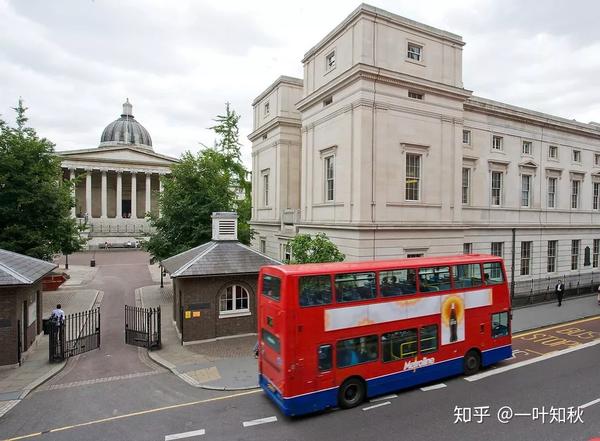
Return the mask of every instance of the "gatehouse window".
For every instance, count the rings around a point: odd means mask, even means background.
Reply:
[[[249,304],[249,295],[247,290],[243,287],[239,285],[229,285],[221,295],[219,300],[220,310],[220,317],[231,316],[250,315]]]

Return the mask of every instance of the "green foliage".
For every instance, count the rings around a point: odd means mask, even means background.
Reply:
[[[251,239],[252,232],[248,223],[251,215],[251,192],[246,170],[241,162],[240,144],[238,138],[238,128],[239,116],[226,105],[226,114],[217,116],[216,125],[210,128],[220,137],[213,147],[206,147],[197,154],[189,152],[184,153],[179,163],[173,166],[171,174],[162,178],[164,190],[159,199],[161,217],[150,215],[151,224],[156,228],[156,232],[144,246],[152,255],[154,260],[161,260],[212,240],[212,213],[220,211],[236,211],[238,215],[238,237],[241,242],[248,244]]]
[[[6,249],[33,257],[49,260],[55,254],[62,252],[71,253],[80,249],[82,245],[75,219],[70,218],[70,209],[75,205],[71,195],[72,183],[63,179],[59,157],[54,154],[54,145],[47,139],[38,137],[34,129],[25,126],[27,119],[25,115],[27,109],[20,98],[16,111],[16,128],[9,127],[4,121],[0,120],[0,248]]]
[[[292,263],[298,264],[309,263],[342,262],[345,258],[345,254],[341,253],[335,244],[329,239],[325,233],[319,233],[312,237],[308,234],[300,234],[294,237],[290,242],[292,253]]]

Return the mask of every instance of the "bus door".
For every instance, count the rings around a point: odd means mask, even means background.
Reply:
[[[329,388],[335,386],[335,377],[333,367],[333,345],[328,343],[322,343],[317,346],[317,358],[316,369],[317,385],[318,389]]]

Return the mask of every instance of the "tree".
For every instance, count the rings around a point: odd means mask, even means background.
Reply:
[[[290,242],[292,254],[292,263],[296,264],[309,263],[342,262],[345,258],[345,254],[341,253],[335,244],[329,239],[325,233],[318,233],[313,237],[309,234],[300,234],[295,236]]]
[[[171,174],[162,178],[164,190],[159,199],[161,218],[150,213],[149,220],[156,230],[144,247],[152,254],[154,260],[161,260],[209,241],[212,236],[212,213],[220,211],[236,211],[238,215],[238,239],[244,243],[249,243],[251,238],[251,230],[248,223],[251,215],[250,184],[246,177],[247,171],[242,164],[238,131],[239,116],[226,104],[226,115],[219,115],[215,120],[217,124],[210,128],[219,136],[213,147],[205,147],[198,153],[185,152],[180,161],[172,167]]]
[[[0,119],[0,248],[16,252],[37,258],[49,260],[54,255],[63,251],[72,252],[80,249],[82,245],[75,219],[71,218],[70,211],[75,204],[71,193],[73,183],[64,180],[59,157],[55,155],[54,146],[48,139],[38,137],[34,129],[26,126],[27,121],[26,110],[20,98],[15,109],[16,115],[16,128],[12,128],[4,121]]]

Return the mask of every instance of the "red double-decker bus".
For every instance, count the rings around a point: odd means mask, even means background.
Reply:
[[[356,406],[367,398],[458,374],[473,374],[482,367],[511,357],[510,300],[502,258],[490,255],[462,255],[454,256],[344,263],[266,266],[261,269],[259,279],[259,384],[286,415],[298,415],[338,406],[348,408]]]

